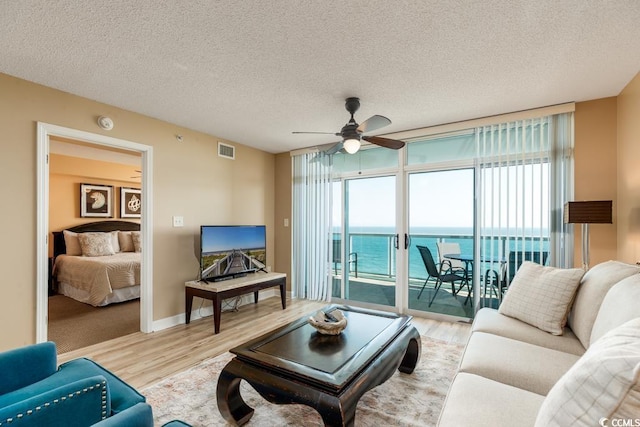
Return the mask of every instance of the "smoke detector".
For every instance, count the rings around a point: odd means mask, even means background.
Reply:
[[[104,116],[99,116],[97,120],[99,127],[105,130],[109,130],[113,129],[114,125],[114,124],[111,118]]]

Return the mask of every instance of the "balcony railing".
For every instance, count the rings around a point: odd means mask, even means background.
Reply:
[[[359,233],[349,233],[345,248],[349,255],[348,264],[349,276],[353,277],[368,278],[393,282],[396,280],[396,235],[387,233]],[[410,239],[409,258],[409,282],[424,282],[428,276],[421,258],[415,246],[419,245],[429,247],[436,261],[438,256],[437,242],[446,242],[459,243],[462,254],[473,254],[473,236],[460,234],[412,234]],[[498,236],[490,238],[483,238],[481,253],[491,255],[495,258],[507,258],[509,251],[519,250],[536,251],[548,251],[549,242],[547,238],[531,237],[517,237]],[[341,248],[340,233],[334,233],[334,274],[340,276],[342,272],[340,260]],[[491,267],[491,263],[483,263],[481,271]]]

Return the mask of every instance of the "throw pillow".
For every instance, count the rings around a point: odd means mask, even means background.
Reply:
[[[94,233],[89,232],[85,233],[80,233],[78,237],[82,251],[83,256],[90,257],[114,255],[114,252],[112,244],[112,238],[110,233]]]
[[[570,307],[581,279],[585,271],[581,269],[567,269],[542,266],[526,260],[521,265],[504,297],[503,301],[498,311],[504,315],[515,318],[554,335],[562,335]]]
[[[132,233],[131,231],[131,236],[135,252],[141,252],[142,248],[141,243],[141,236],[140,232],[134,231]]]
[[[118,235],[120,247],[121,252],[132,252],[134,251],[134,247],[133,242],[131,235],[132,232],[128,231],[119,231]]]
[[[69,230],[63,230],[63,235],[65,243],[66,251],[66,255],[78,256],[82,255],[82,252],[79,240],[78,239],[78,233],[67,231]]]
[[[637,420],[640,413],[640,318],[636,318],[610,331],[591,345],[584,355],[562,376],[549,392],[540,408],[535,425],[536,427],[563,426],[623,425],[624,420]],[[620,421],[616,425],[613,420]]]

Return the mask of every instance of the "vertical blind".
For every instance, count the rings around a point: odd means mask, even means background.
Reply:
[[[329,244],[331,240],[331,176],[330,157],[322,153],[304,153],[292,157],[293,204],[292,237],[292,297],[300,298],[329,301],[331,296],[330,275],[331,248]]]
[[[481,306],[488,304],[491,296],[501,300],[502,293],[522,261],[528,260],[558,266],[564,266],[566,257],[564,225],[561,219],[563,204],[572,196],[573,184],[571,176],[573,139],[572,130],[572,112],[558,115],[536,118],[476,128],[476,139],[478,184],[477,205],[478,243],[476,250],[485,262],[480,265],[480,271],[476,271],[485,286],[480,295],[479,302]]]

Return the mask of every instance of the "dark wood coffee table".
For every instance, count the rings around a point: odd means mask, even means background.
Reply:
[[[227,364],[220,374],[217,385],[217,403],[221,414],[227,421],[241,425],[249,421],[255,411],[245,403],[240,394],[240,381],[245,380],[264,398],[272,403],[280,404],[299,403],[315,408],[321,415],[325,425],[335,426],[353,425],[357,402],[364,393],[389,379],[397,369],[404,373],[412,373],[420,357],[421,351],[420,337],[409,316],[333,304],[323,309],[326,313],[340,308],[348,319],[348,326],[339,336],[321,335],[309,324],[307,316],[230,350],[237,356]]]

